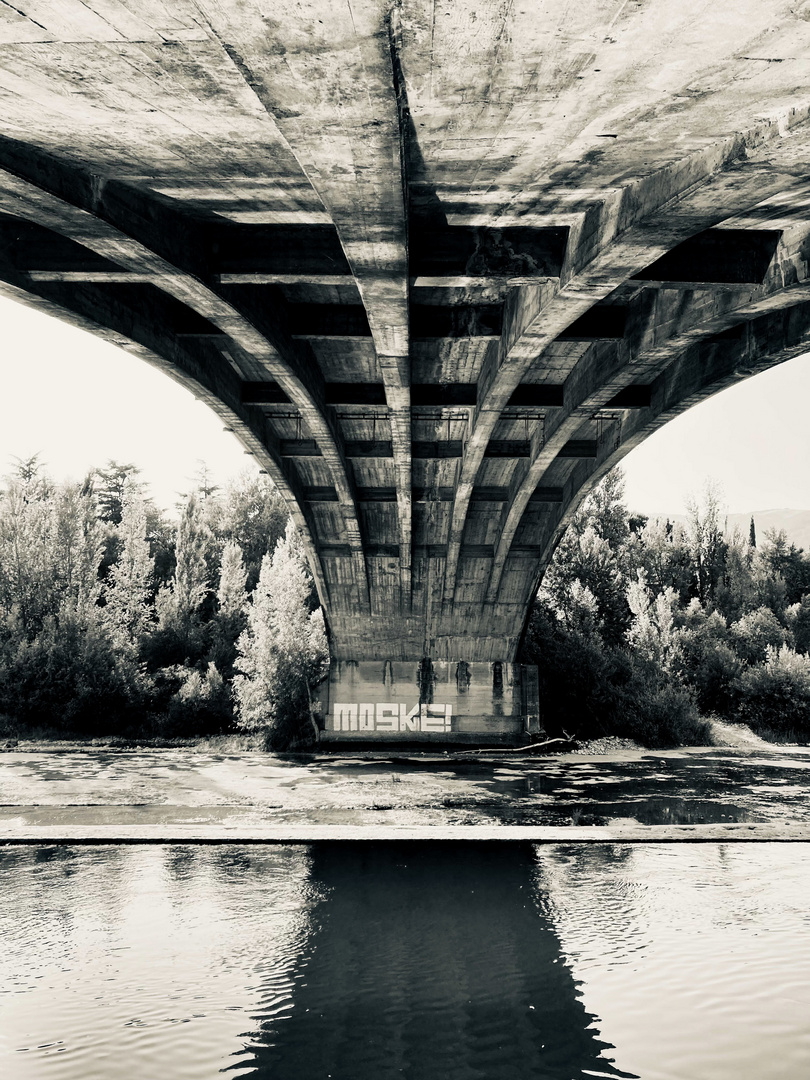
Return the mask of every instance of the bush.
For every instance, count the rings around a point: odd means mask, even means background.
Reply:
[[[789,642],[790,634],[768,607],[760,607],[744,616],[730,627],[730,632],[736,653],[745,662],[750,664],[759,663],[765,660],[767,648],[779,648]]]
[[[622,648],[606,646],[597,635],[566,630],[546,606],[535,604],[524,643],[523,660],[538,665],[542,719],[549,734],[553,736],[566,731],[582,740],[614,735],[631,738],[649,747],[667,747],[679,745],[705,745],[710,743],[709,725],[700,716],[693,696],[688,690],[667,683],[657,665]]]
[[[230,690],[213,662],[209,662],[205,671],[180,667],[170,669],[163,673],[163,679],[176,687],[168,701],[165,715],[156,720],[156,732],[165,737],[189,737],[224,733],[231,728],[233,721],[233,710]]]
[[[745,671],[738,683],[740,699],[738,718],[749,724],[754,731],[788,734],[810,735],[810,657],[797,653],[786,645],[777,650],[772,647],[768,649],[765,662]]]
[[[788,608],[785,614],[787,623],[793,635],[796,652],[805,653],[810,652],[810,594],[802,596],[800,601]]]
[[[537,664],[539,675],[539,696],[542,720],[548,733],[554,737],[566,731],[583,739],[600,737],[611,733],[611,724],[607,709],[609,698],[610,665],[607,652],[597,635],[566,628],[544,604],[536,603],[532,611],[522,654],[523,662]]]
[[[0,645],[0,713],[8,713],[24,729],[48,729],[58,732],[92,735],[122,732],[141,725],[144,711],[149,703],[150,684],[131,655],[116,649],[95,610],[85,614],[63,611],[58,619],[48,618],[39,634],[31,641],[7,636]]]
[[[735,713],[737,706],[736,683],[743,670],[743,665],[726,642],[710,635],[693,630],[683,630],[679,636],[677,658],[674,665],[674,672],[694,693],[698,706],[703,713],[710,713],[729,718]]]
[[[616,725],[616,733],[631,738],[650,748],[664,748],[685,745],[711,745],[710,724],[701,717],[694,698],[687,689],[668,683],[658,683],[654,677],[644,677],[639,671],[625,696],[624,705]]]

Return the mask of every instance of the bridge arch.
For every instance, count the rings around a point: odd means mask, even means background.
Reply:
[[[487,0],[441,12],[425,0],[279,3],[272,21],[258,0],[121,1],[96,18],[77,0],[62,0],[34,21],[21,10],[2,25],[0,61],[5,96],[0,131],[0,280],[4,291],[102,334],[158,365],[208,403],[273,477],[302,532],[339,662],[475,664],[514,661],[528,603],[571,510],[600,475],[656,426],[731,380],[805,351],[810,240],[810,99],[802,97],[810,24],[777,0],[740,9],[737,0],[685,0],[667,15],[607,0],[575,14],[564,0],[550,0],[543,13]]]

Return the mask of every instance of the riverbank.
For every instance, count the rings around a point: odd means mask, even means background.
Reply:
[[[403,829],[477,827],[492,834],[503,828],[570,829],[572,838],[583,828],[612,829],[707,826],[768,827],[770,839],[774,829],[810,828],[810,750],[803,747],[700,747],[666,751],[626,750],[605,754],[563,754],[545,757],[424,754],[282,756],[253,751],[228,752],[181,747],[124,749],[86,747],[9,749],[0,756],[0,842],[19,836],[67,837],[72,829],[77,840],[100,829],[111,835],[178,838],[270,836],[310,829]]]
[[[11,751],[26,752],[110,751],[183,749],[203,753],[233,754],[265,752],[263,737],[258,734],[231,734],[185,738],[132,738],[115,735],[96,737],[53,738],[36,736],[0,739],[0,754]],[[459,757],[463,759],[473,755],[525,758],[527,752],[449,749],[445,751],[434,751],[423,747],[367,749],[354,753],[326,746],[317,751],[332,757],[384,758],[408,756],[419,757]],[[614,736],[607,736],[602,738],[575,742],[571,748],[562,745],[551,745],[543,749],[542,756],[559,757],[569,754],[593,756],[620,755],[624,753],[648,752],[646,748],[631,739]],[[766,750],[777,745],[758,736],[745,724],[723,722],[713,718],[709,721],[713,746],[731,748],[761,748]]]

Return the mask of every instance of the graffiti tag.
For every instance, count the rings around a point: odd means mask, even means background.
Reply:
[[[448,704],[418,704],[409,709],[405,703],[334,703],[331,728],[336,731],[365,732],[380,732],[417,731],[439,733],[452,731],[452,706]]]

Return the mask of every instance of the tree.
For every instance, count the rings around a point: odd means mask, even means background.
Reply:
[[[101,560],[101,537],[96,518],[94,500],[75,484],[55,485],[36,470],[22,478],[10,478],[0,503],[0,609],[18,621],[22,633],[31,640],[40,631],[47,617],[56,617],[65,603],[79,610],[95,605],[99,594],[98,568]]]
[[[636,581],[630,584],[628,591],[628,603],[633,616],[627,635],[630,645],[664,672],[669,670],[677,638],[674,613],[677,605],[677,596],[670,586],[655,596],[647,586],[646,576],[643,570],[639,570]]]
[[[206,462],[202,459],[198,459],[198,469],[193,479],[194,483],[193,493],[199,500],[203,502],[214,496],[219,490],[219,486],[213,482],[213,478],[210,470]]]
[[[15,464],[12,475],[24,485],[30,485],[40,479],[43,466],[40,460],[40,453],[38,452],[25,460],[14,455]]]
[[[672,666],[675,681],[691,689],[694,693],[701,710],[705,713],[715,713],[722,716],[731,716],[736,708],[735,681],[743,671],[743,666],[730,645],[730,635],[725,617],[717,610],[706,611],[695,597],[682,615],[682,624],[678,630],[676,648]]]
[[[288,508],[268,477],[264,475],[253,475],[245,472],[227,484],[223,493],[216,500],[217,517],[212,526],[220,538],[237,542],[242,550],[247,572],[247,588],[252,591],[256,586],[263,557],[268,551],[272,552],[283,535],[290,519]]]
[[[706,486],[702,505],[692,497],[687,504],[688,518],[686,532],[694,576],[694,593],[704,606],[713,599],[723,571],[725,552],[725,544],[720,523],[720,495],[716,486],[710,483]]]
[[[132,463],[120,463],[110,458],[104,467],[95,470],[95,489],[100,519],[118,526],[122,518],[124,497],[127,490],[142,492],[143,486],[137,479],[141,470]]]
[[[791,606],[786,610],[785,615],[787,625],[793,635],[795,648],[797,652],[806,654],[810,653],[810,593],[802,597],[801,601]]]
[[[749,542],[744,540],[739,530],[735,530],[734,534],[727,540],[724,567],[721,581],[716,588],[714,599],[718,607],[728,619],[735,621],[758,606],[761,589],[757,567],[756,550]]]
[[[239,545],[232,541],[227,541],[223,547],[220,568],[220,577],[217,595],[217,610],[213,620],[212,641],[212,655],[218,669],[229,679],[233,673],[233,666],[236,656],[236,643],[245,628],[247,600],[246,585],[247,574]]]
[[[241,549],[234,541],[227,541],[223,548],[220,567],[220,578],[217,596],[219,615],[228,618],[241,615],[244,611],[246,603],[246,579],[247,575]]]
[[[778,648],[789,643],[790,633],[781,623],[770,608],[762,606],[746,614],[730,627],[731,637],[737,655],[745,662],[750,664],[764,661],[768,648]]]
[[[135,644],[148,629],[153,617],[151,606],[154,570],[154,564],[147,535],[147,519],[145,502],[137,492],[127,489],[123,495],[121,520],[119,527],[119,556],[109,573],[104,591],[105,603],[104,612],[114,638],[127,646]]]
[[[777,648],[769,645],[764,662],[747,669],[739,680],[739,717],[756,731],[772,732],[793,737],[798,734],[806,738],[810,731],[810,657],[794,652],[787,644]]]
[[[810,562],[801,550],[789,541],[785,531],[769,529],[765,533],[765,541],[758,550],[759,560],[765,583],[783,582],[783,589],[777,591],[773,597],[766,594],[762,595],[762,602],[773,606],[778,603],[780,591],[783,604],[788,605],[798,602],[804,594],[810,592]]]
[[[587,593],[588,607],[593,606],[593,614],[607,641],[620,641],[629,623],[629,610],[626,597],[627,579],[624,572],[624,550],[618,550],[589,522],[580,532],[572,526],[566,533],[557,550],[542,583],[540,595],[542,601],[549,604],[561,620],[573,627],[579,618],[583,598]]]
[[[233,680],[239,726],[245,730],[264,730],[270,747],[284,748],[312,735],[315,725],[311,710],[310,687],[326,674],[328,655],[322,612],[309,610],[311,583],[294,526],[290,523],[271,556],[264,557],[257,586],[248,613],[248,625],[238,641],[238,654],[235,665],[240,673]]]
[[[192,495],[186,502],[179,522],[176,545],[176,562],[174,588],[174,597],[179,611],[185,619],[197,612],[210,592],[208,550],[212,545],[213,537],[201,513],[196,499]]]
[[[690,556],[683,526],[659,519],[654,519],[647,522],[635,537],[630,561],[645,571],[649,586],[655,595],[671,587],[684,602],[689,598],[693,577]]]
[[[181,664],[195,664],[201,660],[207,648],[207,636],[201,609],[211,593],[209,561],[210,553],[215,546],[215,541],[195,498],[191,496],[184,505],[177,531],[175,572],[170,586],[160,588],[156,600],[158,627],[147,651],[150,666],[154,668]]]

